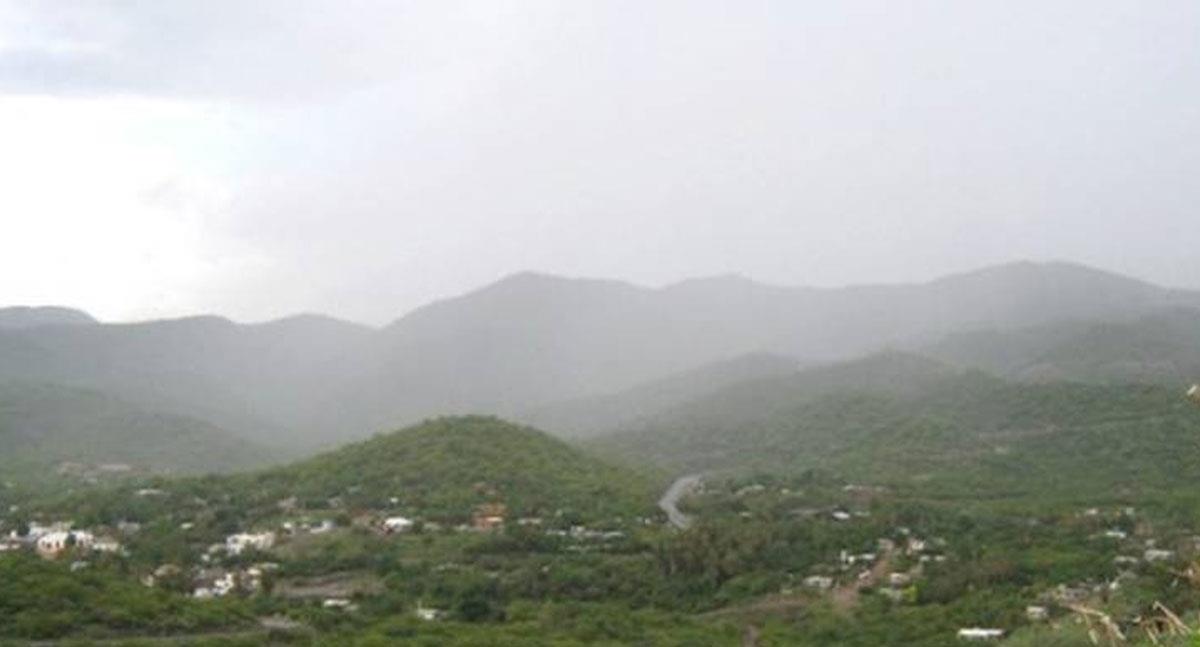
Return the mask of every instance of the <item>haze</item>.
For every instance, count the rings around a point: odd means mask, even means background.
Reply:
[[[818,286],[919,280],[1011,259],[1062,259],[1097,265],[1170,286],[1200,288],[1200,227],[1195,226],[1200,158],[1200,4],[1181,2],[910,2],[800,3],[778,2],[437,2],[0,3],[0,303],[70,304],[112,321],[215,311],[245,321],[315,310],[370,323],[388,322],[415,306],[527,269],[577,276],[603,276],[654,285],[732,271],[771,283]]]

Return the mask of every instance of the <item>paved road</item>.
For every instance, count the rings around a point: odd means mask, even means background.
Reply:
[[[677,504],[685,496],[693,492],[701,484],[701,474],[692,474],[683,476],[675,480],[662,496],[658,503],[659,507],[666,513],[671,524],[680,529],[687,529],[693,521],[690,517],[679,510]]]

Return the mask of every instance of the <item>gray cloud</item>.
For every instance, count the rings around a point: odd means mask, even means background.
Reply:
[[[7,9],[20,29],[0,31],[0,93],[72,97],[132,94],[225,106],[239,148],[219,153],[236,183],[231,202],[206,218],[206,233],[217,241],[234,241],[273,261],[270,270],[189,287],[193,306],[257,318],[295,309],[318,309],[378,321],[424,301],[524,268],[661,283],[692,275],[736,271],[774,282],[827,284],[912,279],[1014,258],[1069,258],[1173,284],[1198,285],[1200,231],[1192,225],[1199,189],[1191,176],[1199,164],[1200,6],[1184,1],[1135,6],[1125,2],[874,2],[855,3],[719,2],[425,3],[363,2],[45,3]]]

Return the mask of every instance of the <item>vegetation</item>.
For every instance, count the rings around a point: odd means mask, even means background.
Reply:
[[[153,473],[189,473],[239,470],[266,463],[269,455],[266,450],[200,420],[153,412],[98,392],[46,384],[9,382],[0,384],[0,458],[0,469],[8,479],[45,485],[53,475],[67,477],[67,482]]]

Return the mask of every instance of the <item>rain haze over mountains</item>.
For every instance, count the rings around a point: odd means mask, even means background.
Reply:
[[[1194,3],[1031,3],[861,2],[850,6],[776,2],[433,3],[268,1],[251,3],[0,3],[0,218],[0,303],[74,306],[108,322],[208,314],[259,322],[309,311],[382,326],[429,302],[464,293],[518,272],[617,279],[651,287],[733,273],[774,285],[823,287],[921,281],[1017,260],[1078,262],[1173,287],[1197,288],[1200,233],[1193,225],[1197,191],[1197,8]]]
[[[1195,647],[1200,614],[1200,24],[1200,2],[867,0],[853,2],[296,0],[0,1],[0,643],[184,645],[743,645],[951,647],[976,638],[1010,646]]]

